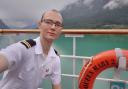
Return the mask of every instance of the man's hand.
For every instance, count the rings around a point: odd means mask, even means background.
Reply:
[[[8,63],[5,56],[4,55],[0,53],[0,73],[6,70],[7,68],[8,70]]]

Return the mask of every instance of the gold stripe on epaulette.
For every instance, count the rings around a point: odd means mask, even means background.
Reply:
[[[31,47],[30,43],[25,40],[25,41],[29,48]]]
[[[23,42],[29,49],[31,46],[25,39]]]

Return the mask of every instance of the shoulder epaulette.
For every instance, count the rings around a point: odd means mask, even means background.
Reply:
[[[27,39],[29,40],[25,40],[21,41],[21,45],[22,43],[27,49],[32,47],[37,44],[36,43],[33,39]]]
[[[60,56],[58,52],[56,52],[58,51],[54,49],[55,52],[57,56]]]

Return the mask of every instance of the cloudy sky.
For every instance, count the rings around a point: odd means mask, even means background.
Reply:
[[[52,8],[59,9],[59,10],[63,8],[66,5],[72,3],[76,1],[79,1],[77,0],[0,0],[0,19],[2,16],[2,19],[10,18],[11,19],[28,18],[35,19],[39,18],[44,10],[50,9]],[[111,0],[102,8],[107,9],[113,9],[118,8],[123,6],[128,5],[128,0]],[[93,6],[93,1],[96,1],[94,0],[84,0],[85,5],[91,6],[92,4]]]
[[[124,6],[128,6],[128,0],[109,0],[108,4],[107,2],[106,5],[102,8],[112,10],[118,8],[120,8]],[[94,1],[96,0],[84,0],[84,4],[88,6],[92,6]]]
[[[60,10],[66,5],[74,2],[78,0],[0,0],[0,20],[2,17],[2,20],[6,23],[10,25],[11,24],[13,25],[14,23],[9,23],[10,20],[16,21],[17,20],[22,19],[22,20],[24,19],[39,20],[43,12],[49,9],[54,9],[52,8]],[[21,22],[25,22],[23,21],[19,22],[17,21],[15,24],[17,23],[17,26],[19,23],[19,25],[23,24],[21,25],[25,24]]]

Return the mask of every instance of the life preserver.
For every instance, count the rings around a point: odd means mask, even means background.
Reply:
[[[86,64],[85,64],[80,72],[79,77],[79,89],[93,89],[93,85],[95,80],[98,75],[99,74],[104,70],[108,68],[115,67],[117,68],[118,66],[117,54],[116,54],[115,50],[107,50],[109,51],[102,52],[91,58],[93,59],[91,60]],[[126,64],[128,68],[128,50],[121,50],[123,55],[123,57],[127,58],[126,59]]]

